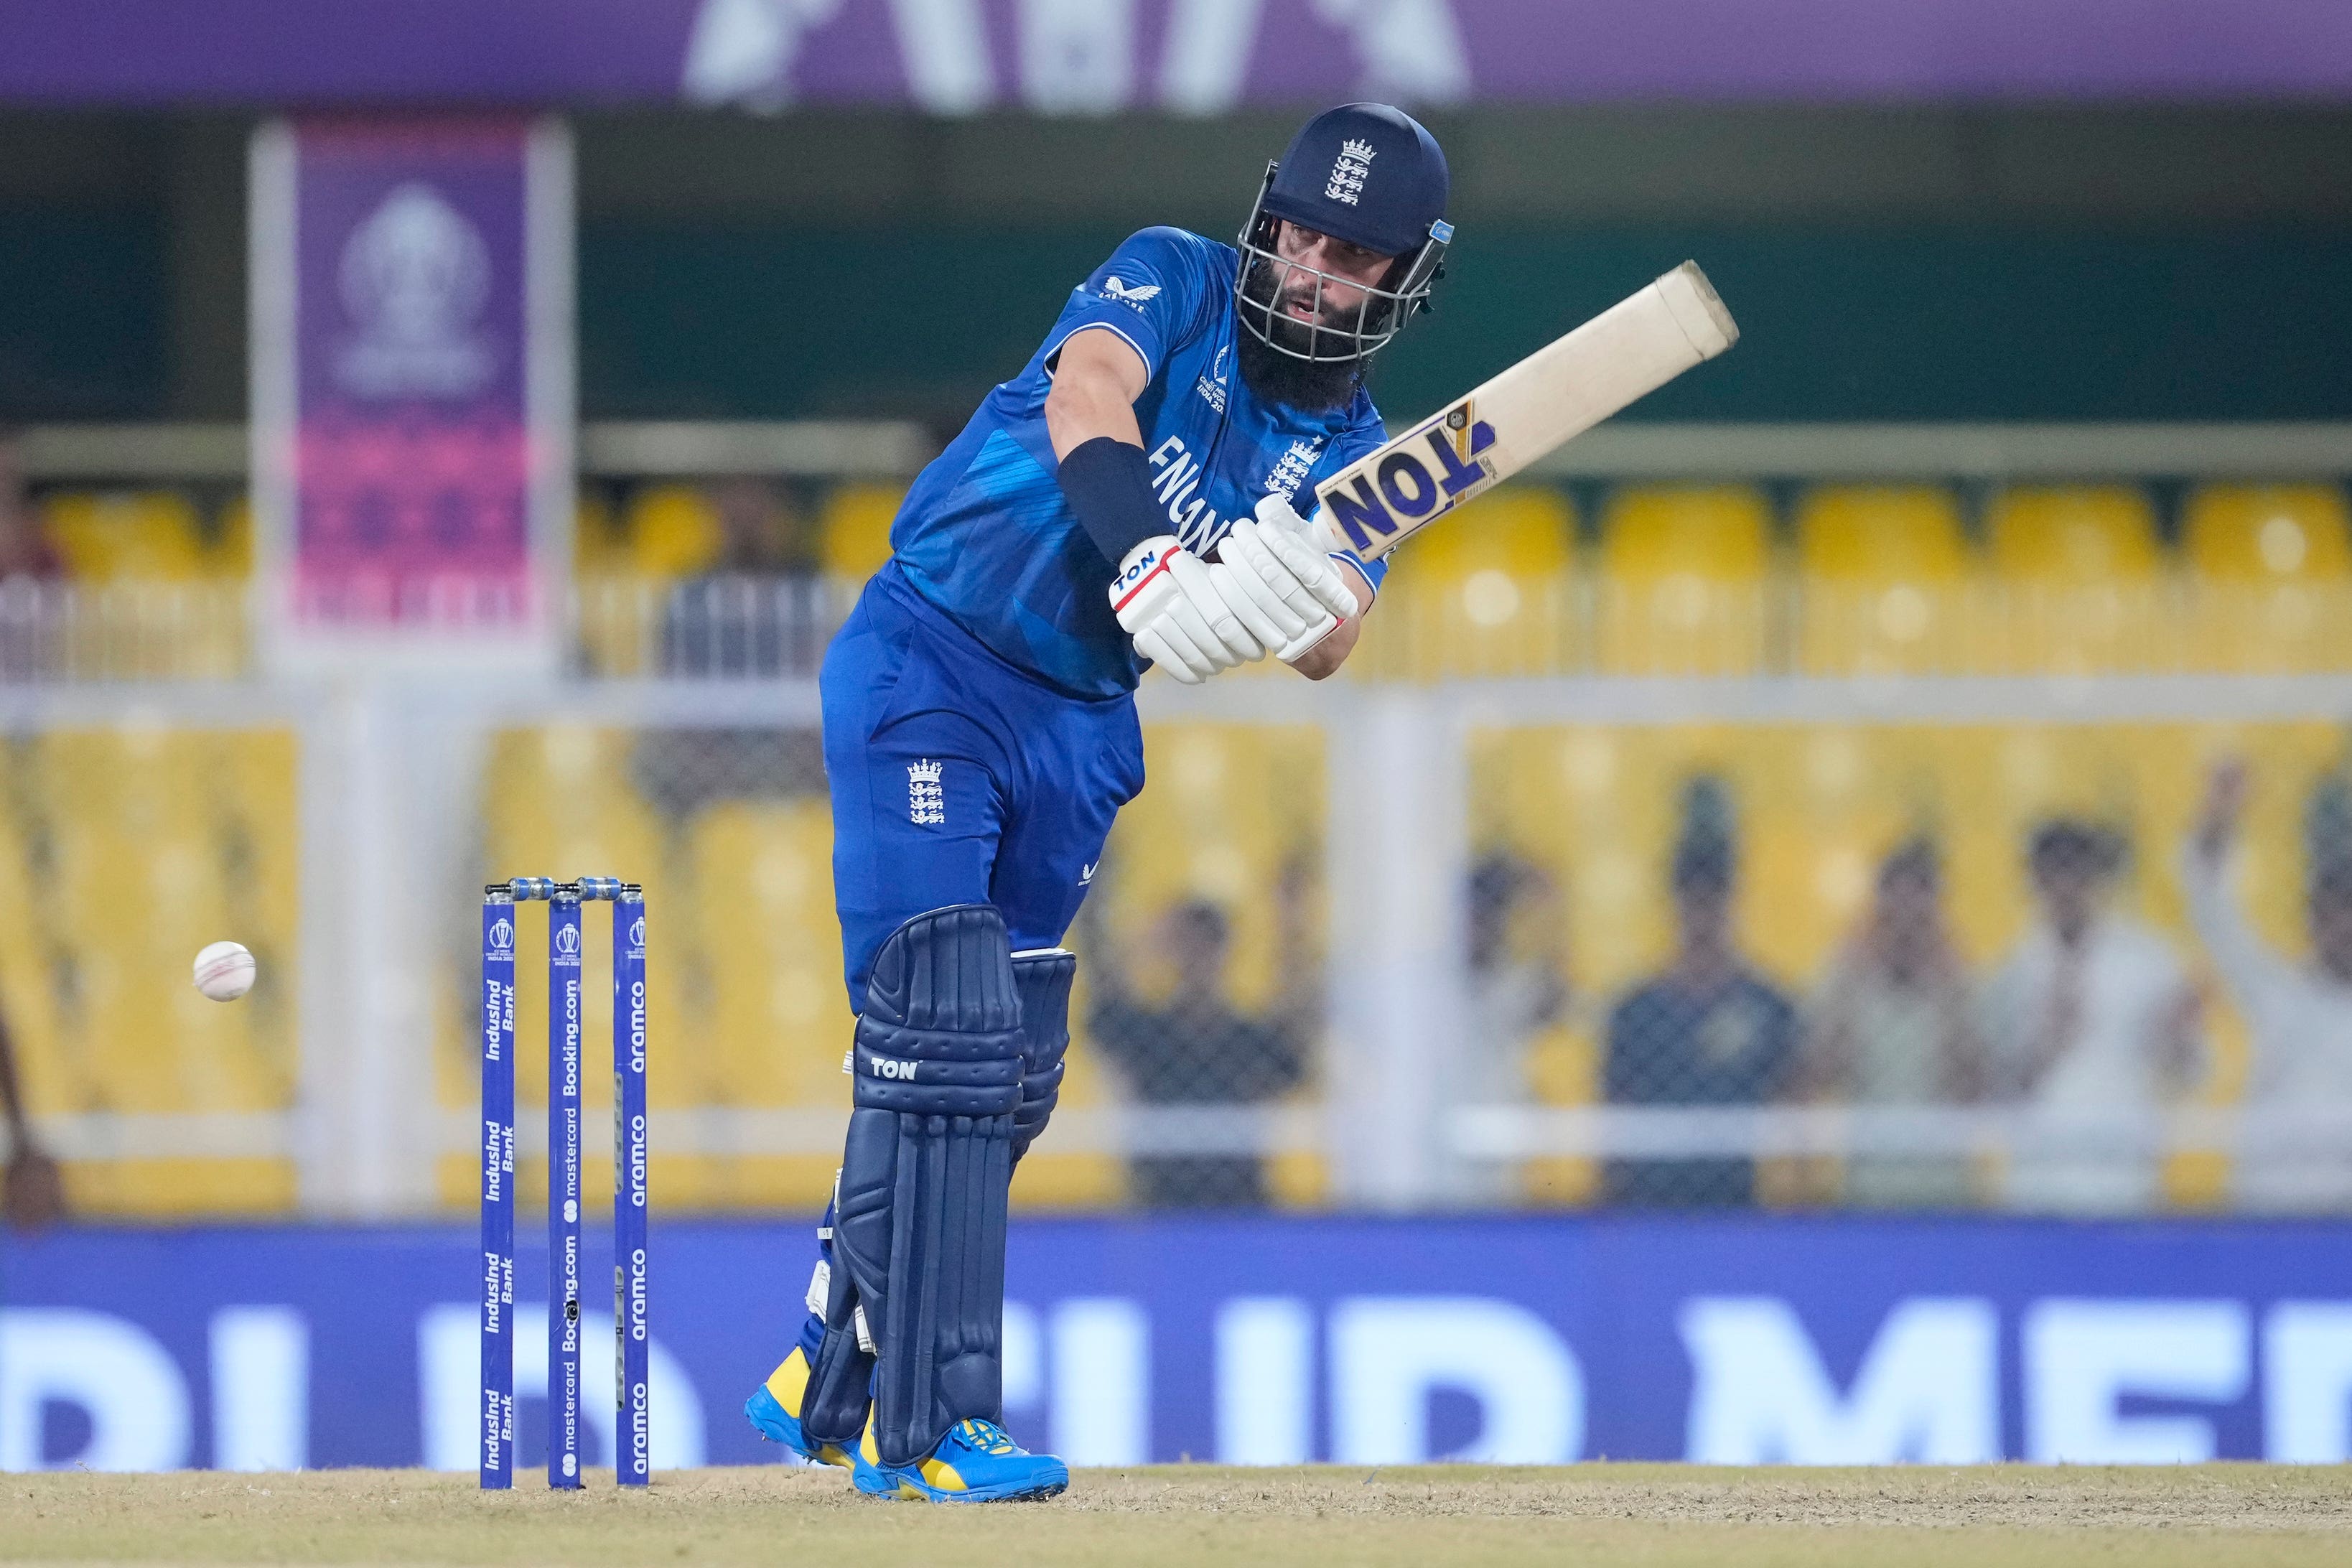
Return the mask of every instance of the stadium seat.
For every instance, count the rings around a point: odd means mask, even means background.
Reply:
[[[1393,653],[1381,660],[1382,671],[1428,679],[1560,673],[1573,668],[1570,564],[1574,520],[1565,496],[1546,487],[1517,486],[1498,489],[1467,505],[1458,516],[1410,540],[1393,557],[1394,568],[1366,637],[1403,651],[1402,666]]]
[[[625,568],[640,575],[656,578],[688,577],[710,569],[719,559],[723,549],[723,532],[715,505],[701,488],[686,484],[656,484],[638,489],[627,502],[623,531],[625,540]]]
[[[249,557],[249,531],[241,534],[242,499],[225,510],[222,530],[208,537],[194,500],[171,489],[53,492],[41,505],[44,527],[77,590],[71,616],[56,623],[48,655],[68,671],[109,679],[226,678],[244,670],[247,643],[242,580]]]
[[[198,515],[191,500],[177,491],[63,491],[50,496],[42,506],[46,528],[70,575],[96,583],[129,580],[189,581],[206,575],[205,552]]]
[[[629,540],[616,518],[607,495],[600,489],[583,484],[575,500],[572,563],[574,575],[584,578],[604,576],[629,571],[633,565]]]
[[[254,563],[254,544],[250,497],[241,492],[225,501],[215,520],[215,527],[205,552],[205,570],[209,576],[244,580],[251,574]]]
[[[1812,491],[1800,508],[1797,527],[1801,601],[1800,668],[1816,675],[1950,672],[1962,668],[1969,563],[1956,500],[1940,487],[1894,488],[1832,487]]]
[[[2191,493],[2184,510],[2182,544],[2192,605],[2193,645],[2199,668],[2217,670],[2303,672],[2343,669],[2352,665],[2352,531],[2344,491],[2332,484],[2208,487]]]
[[[905,499],[904,487],[866,483],[838,485],[826,497],[822,512],[823,563],[827,574],[859,585],[891,557],[890,527]]]
[[[70,998],[55,1015],[78,1067],[87,1110],[121,1114],[192,1117],[287,1111],[295,1100],[291,996],[265,989],[235,1008],[209,1004],[186,983],[190,954],[225,931],[236,931],[265,958],[265,973],[292,973],[292,816],[263,824],[244,813],[238,785],[278,762],[289,794],[291,753],[285,738],[130,728],[47,732],[36,745],[26,784],[51,861],[29,911],[52,946],[50,972],[70,975]],[[95,1212],[135,1215],[284,1211],[295,1199],[291,1161],[269,1155],[131,1155],[86,1163],[75,1172],[77,1199]]]
[[[1770,538],[1769,509],[1763,495],[1750,487],[1640,487],[1613,495],[1604,512],[1600,576],[1596,584],[1599,667],[1609,673],[1713,675],[1752,673],[1762,667],[1765,656]]]
[[[1992,668],[2017,673],[2084,673],[2146,670],[2177,662],[2178,640],[2168,629],[2153,510],[2143,491],[2126,486],[2021,487],[1996,497],[1988,516],[1989,552],[1998,595],[1988,658]]]
[[[689,943],[709,982],[699,1004],[705,1018],[701,1050],[703,1102],[749,1110],[798,1110],[822,1116],[840,1111],[846,1102],[839,1066],[853,1021],[843,984],[840,936],[832,901],[830,807],[821,796],[784,801],[724,801],[698,814],[691,826],[688,856],[694,895],[671,920],[673,943]],[[711,1173],[710,1200],[732,1206],[817,1210],[824,1202],[838,1159],[836,1150],[773,1155],[748,1146]]]

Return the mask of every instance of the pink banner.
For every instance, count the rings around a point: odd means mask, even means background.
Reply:
[[[268,297],[269,265],[257,296],[257,438],[265,443],[262,504],[281,588],[281,630],[289,637],[359,636],[414,643],[439,635],[541,639],[551,619],[545,541],[560,490],[568,485],[568,343],[543,342],[565,313],[534,281],[563,274],[542,264],[532,216],[550,193],[533,190],[535,163],[533,133],[520,121],[358,125],[326,122],[264,132],[256,168],[256,234],[276,255],[286,298]]]

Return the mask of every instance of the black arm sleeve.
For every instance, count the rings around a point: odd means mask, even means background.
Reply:
[[[1082,443],[1059,461],[1058,480],[1066,499],[1093,543],[1114,570],[1142,540],[1171,531],[1152,494],[1149,465],[1141,448],[1109,437],[1098,437]]]

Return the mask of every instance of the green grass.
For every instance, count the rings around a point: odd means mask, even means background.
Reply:
[[[402,1471],[333,1471],[278,1476],[40,1474],[0,1476],[0,1561],[100,1563],[761,1563],[831,1568],[919,1563],[1087,1568],[1121,1564],[1443,1564],[1585,1563],[1811,1568],[2112,1563],[2150,1568],[2352,1563],[2352,1469],[2228,1465],[2162,1469],[1938,1468],[1811,1470],[1593,1465],[1564,1468],[1237,1469],[1199,1467],[1079,1472],[1068,1495],[1049,1503],[961,1508],[857,1498],[840,1473],[754,1468],[663,1475],[647,1493],[623,1494],[599,1473],[583,1494],[551,1494],[533,1479],[503,1495],[480,1494],[470,1477]]]

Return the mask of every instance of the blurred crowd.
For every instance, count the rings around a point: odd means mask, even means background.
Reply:
[[[2034,904],[2025,929],[1985,966],[1972,967],[1948,924],[1944,861],[1932,835],[1906,837],[1878,861],[1864,914],[1806,991],[1785,984],[1743,954],[1734,915],[1741,860],[1734,804],[1722,779],[1690,779],[1665,875],[1675,909],[1675,946],[1661,966],[1612,998],[1589,1004],[1570,992],[1561,950],[1558,890],[1546,872],[1517,854],[1496,850],[1475,863],[1467,889],[1468,1017],[1446,1098],[1468,1107],[1531,1103],[1537,1043],[1563,1026],[1589,1028],[1598,1050],[1595,1100],[1642,1109],[1807,1107],[2007,1112],[2005,1156],[1990,1165],[1962,1150],[1867,1148],[1773,1194],[1775,1199],[1906,1209],[1992,1206],[2047,1214],[2128,1215],[2164,1207],[2163,1145],[2145,1130],[2169,1110],[2213,1102],[2208,1002],[2216,989],[2246,1022],[2250,1063],[2233,1102],[2245,1128],[2229,1153],[2231,1205],[2247,1211],[2352,1209],[2352,1148],[2340,1138],[2282,1135],[2271,1119],[2352,1110],[2352,781],[2331,771],[2311,786],[2304,811],[2305,955],[2290,955],[2259,935],[2233,888],[2250,773],[2234,759],[2213,767],[2195,825],[2172,858],[2195,943],[2186,952],[2119,899],[2136,846],[2113,824],[2057,815],[2032,826],[2020,847]],[[1226,1001],[1227,916],[1216,904],[1191,900],[1167,909],[1150,933],[1179,975],[1164,1006],[1139,1003],[1101,920],[1087,922],[1092,1038],[1140,1104],[1204,1107],[1277,1100],[1308,1080],[1321,978],[1306,946],[1296,875],[1284,878],[1279,996],[1255,1015]],[[1606,1159],[1594,1197],[1616,1205],[1717,1206],[1765,1202],[1756,1158],[1714,1155]],[[1131,1195],[1151,1206],[1253,1205],[1265,1200],[1256,1156],[1139,1159]],[[1522,1194],[1511,1166],[1494,1161],[1456,1193],[1466,1203],[1510,1203]]]
[[[2307,960],[2289,959],[2255,933],[2231,886],[2249,777],[2242,762],[2215,767],[2198,821],[2175,866],[2200,951],[2185,953],[2116,898],[2135,847],[2115,826],[2058,816],[2033,826],[2021,847],[2034,904],[2026,930],[1981,973],[1972,973],[1948,927],[1942,860],[1930,836],[1895,845],[1877,865],[1867,912],[1805,995],[1796,994],[1742,958],[1730,918],[1738,859],[1728,800],[1718,780],[1692,780],[1671,869],[1678,942],[1668,963],[1607,1010],[1602,1097],[1612,1104],[1655,1107],[1795,1104],[1883,1109],[2008,1108],[2019,1113],[2006,1159],[1990,1173],[1959,1152],[1858,1152],[1844,1159],[1830,1196],[1860,1206],[1950,1207],[1989,1202],[2029,1212],[2112,1214],[2151,1211],[2162,1203],[2162,1148],[2148,1137],[2099,1132],[2099,1113],[2155,1113],[2201,1101],[2210,1074],[2204,976],[2215,981],[2249,1026],[2252,1068],[2237,1103],[2253,1131],[2231,1151],[2231,1203],[2243,1209],[2338,1209],[2352,1205],[2352,1150],[2263,1136],[2262,1113],[2352,1107],[2352,799],[2341,776],[2325,776],[2311,792],[2305,824]],[[1740,1205],[1757,1201],[1758,1163],[1741,1159],[1610,1161],[1602,1183],[1607,1200],[1640,1204]]]

